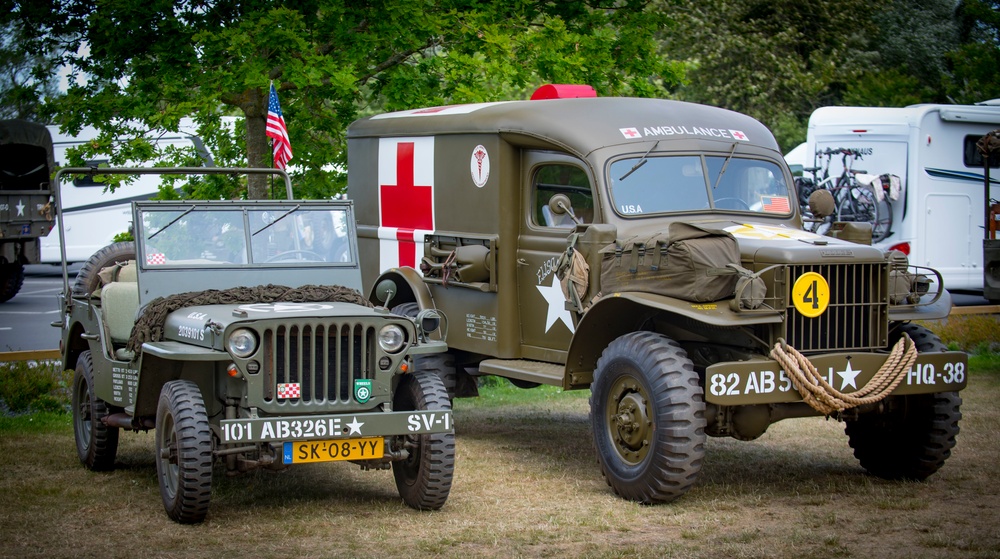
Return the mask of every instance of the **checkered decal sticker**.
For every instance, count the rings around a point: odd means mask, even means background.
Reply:
[[[300,398],[301,394],[300,383],[279,383],[277,386],[277,398],[282,399]]]

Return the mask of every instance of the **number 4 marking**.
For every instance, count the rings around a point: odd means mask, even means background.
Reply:
[[[807,304],[811,303],[811,307],[814,309],[819,309],[818,285],[817,281],[813,280],[811,284],[807,289],[803,297],[803,302]]]

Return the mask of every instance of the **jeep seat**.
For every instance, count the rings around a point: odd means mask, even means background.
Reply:
[[[113,276],[114,280],[106,285],[101,290],[101,310],[102,318],[116,358],[124,360],[131,360],[131,356],[122,349],[113,349],[122,347],[129,340],[139,306],[139,293],[136,281],[136,268],[134,260],[116,270]]]

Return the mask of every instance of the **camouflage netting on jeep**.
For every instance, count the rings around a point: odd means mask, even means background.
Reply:
[[[153,300],[143,309],[132,330],[126,349],[138,355],[144,342],[153,342],[162,340],[164,324],[169,313],[185,307],[219,304],[239,304],[289,302],[339,302],[352,303],[370,308],[374,306],[356,290],[342,286],[332,285],[325,286],[309,285],[293,288],[277,285],[270,284],[256,287],[239,287],[223,290],[211,290],[183,293]]]

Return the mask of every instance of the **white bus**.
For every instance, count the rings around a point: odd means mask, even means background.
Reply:
[[[902,189],[898,199],[892,202],[893,222],[888,236],[876,245],[907,252],[911,264],[932,267],[942,272],[945,286],[951,290],[981,291],[983,287],[983,243],[985,222],[983,162],[975,143],[988,132],[1000,127],[1000,99],[979,105],[916,105],[903,108],[827,107],[815,110],[808,121],[806,165],[818,166],[824,159],[815,155],[829,148],[848,148],[856,150],[863,156],[852,167],[874,175],[888,173],[900,176]],[[1000,172],[995,161],[991,161],[990,198],[1000,199]],[[839,157],[833,156],[829,171],[831,176],[839,176],[843,168]]]
[[[135,200],[148,200],[157,194],[161,177],[154,175],[143,175],[130,184],[120,186],[114,192],[106,191],[104,183],[96,182],[88,177],[65,182],[60,186],[62,207],[57,219],[64,220],[67,258],[69,262],[84,262],[98,250],[111,243],[117,234],[128,231],[131,223],[131,202]],[[148,134],[161,149],[167,146],[194,147],[209,166],[213,165],[211,156],[196,133],[194,123],[185,119],[177,132],[155,132]],[[57,166],[66,166],[68,161],[65,151],[97,137],[97,131],[92,128],[85,128],[76,136],[61,134],[57,126],[49,126]],[[41,263],[61,263],[59,234],[41,238]],[[100,166],[109,162],[98,159],[86,162],[88,166]],[[150,162],[137,162],[135,166],[149,166]]]

